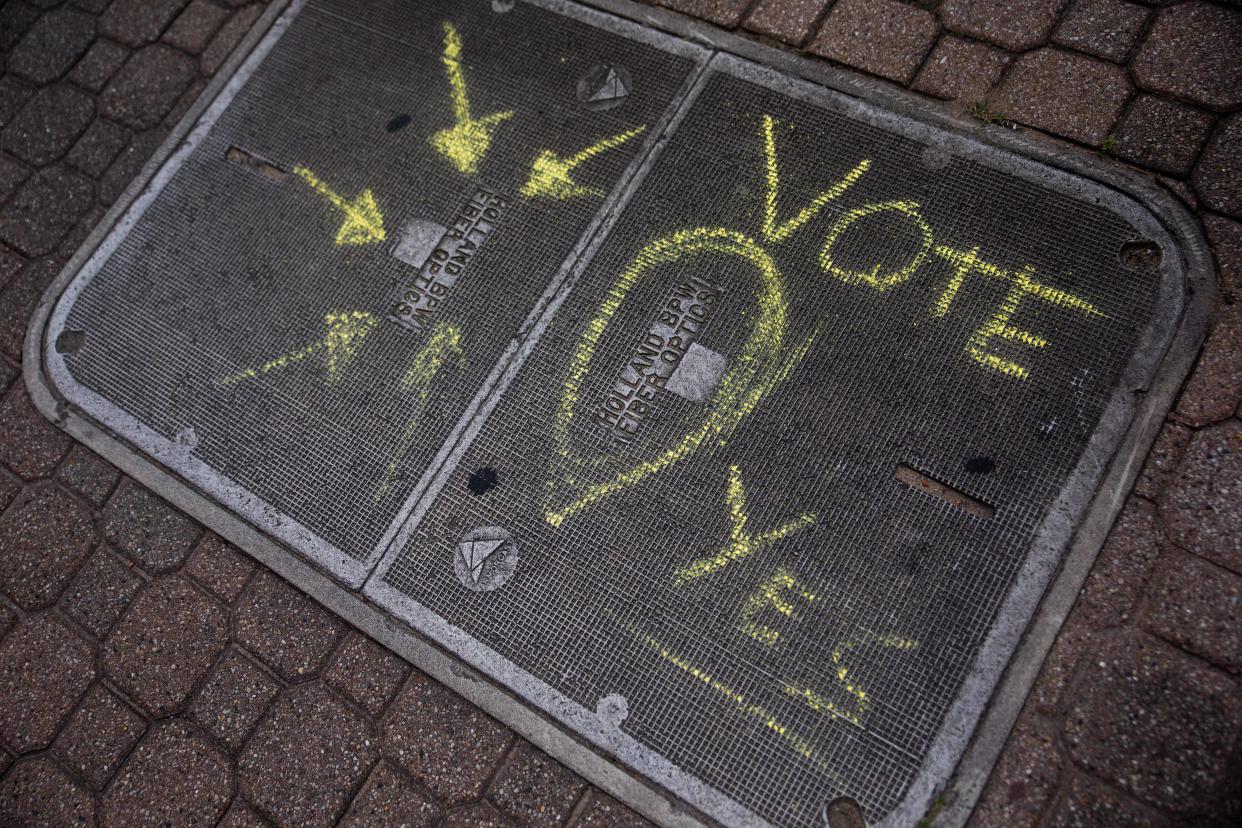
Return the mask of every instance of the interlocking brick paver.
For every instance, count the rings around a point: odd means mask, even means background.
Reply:
[[[18,618],[17,614],[5,604],[0,603],[0,637],[1,639],[16,622]],[[0,754],[4,753],[0,750]]]
[[[185,4],[187,0],[115,0],[99,20],[101,32],[123,43],[137,47],[155,40],[174,19]]]
[[[944,0],[939,9],[940,18],[947,28],[953,31],[981,39],[1012,50],[1026,50],[1046,42],[1065,0]]]
[[[448,689],[421,673],[415,672],[385,715],[382,725],[382,749],[385,756],[399,765],[444,801],[453,804],[477,798],[515,737],[510,731]]]
[[[1211,560],[1237,573],[1242,573],[1242,510],[1236,507],[1242,500],[1242,423],[1233,422],[1198,431],[1192,439],[1177,475],[1161,502],[1161,514],[1170,539],[1187,550]]]
[[[440,810],[435,801],[418,790],[388,763],[381,761],[375,767],[362,790],[354,799],[345,817],[340,824],[344,828],[384,828],[395,825],[417,828],[434,824],[440,816]]]
[[[123,478],[103,511],[104,529],[107,539],[125,554],[153,573],[169,571],[181,564],[202,535],[202,528],[161,499],[129,478]]]
[[[0,824],[33,828],[57,828],[61,826],[93,826],[95,822],[95,808],[89,792],[77,784],[49,760],[41,758],[16,764],[0,783]]]
[[[1197,427],[1225,420],[1232,416],[1242,401],[1242,306],[1226,306],[1212,330],[1191,376],[1187,381],[1174,411],[1176,419],[1186,425]]]
[[[165,41],[179,48],[192,53],[198,53],[204,48],[229,14],[227,10],[207,0],[191,0],[164,36]]]
[[[0,6],[0,50],[8,51],[18,44],[33,23],[39,19],[40,11],[33,6],[20,0],[10,0]]]
[[[553,828],[564,823],[585,790],[586,784],[582,779],[536,748],[523,741],[517,745],[489,788],[488,797],[497,807],[521,825],[530,828]]]
[[[115,74],[128,58],[130,51],[123,45],[102,38],[95,41],[87,53],[74,67],[68,76],[71,81],[93,92],[99,92]]]
[[[227,756],[182,721],[155,724],[142,739],[101,797],[100,814],[102,828],[138,828],[142,826],[213,826],[228,807],[233,791],[232,770]]]
[[[1036,825],[1055,793],[1058,779],[1062,771],[1062,763],[1051,727],[1042,721],[1025,718],[1019,721],[1010,737],[1010,744],[993,770],[986,787],[968,825],[972,828],[988,828],[993,825],[1009,828],[1023,828]]]
[[[838,0],[832,8],[815,38],[808,47],[811,52],[901,82],[908,82],[934,43],[939,27],[930,12],[895,0]]]
[[[1012,59],[1008,53],[980,42],[950,35],[941,37],[913,83],[915,89],[940,98],[951,99],[982,100],[995,85]]]
[[[154,716],[165,716],[179,709],[223,649],[228,639],[227,616],[223,609],[197,591],[181,576],[159,578],[139,595],[105,641],[103,652],[103,668],[112,681]]]
[[[25,617],[0,643],[0,741],[18,754],[47,747],[52,741],[64,720],[94,679],[93,654],[85,642],[60,622],[47,614]]]
[[[1141,94],[1133,103],[1114,134],[1116,142],[1115,155],[1155,170],[1176,175],[1184,174],[1190,170],[1213,125],[1213,118],[1206,113],[1169,100]]]
[[[1007,117],[1061,136],[1094,145],[1100,144],[1109,133],[1131,91],[1125,72],[1117,65],[1055,48],[1045,48],[1019,56],[1005,79],[996,98],[996,105]]]
[[[153,44],[136,51],[110,81],[100,98],[100,111],[108,117],[138,129],[147,129],[157,125],[197,74],[193,59],[165,44]]]
[[[1242,218],[1242,113],[1222,120],[1218,125],[1193,174],[1193,184],[1198,195],[1208,207],[1238,218]]]
[[[1054,714],[1072,700],[1065,691],[1072,685],[1080,665],[1105,636],[1089,627],[1077,614],[1071,614],[1060,630],[1041,668],[1035,683],[1030,692],[1029,700],[1036,710],[1046,714]]]
[[[1075,613],[1085,624],[1097,629],[1121,626],[1126,622],[1160,553],[1158,520],[1153,506],[1132,498],[1124,507],[1101,550],[1079,597]]]
[[[257,4],[237,10],[219,30],[202,53],[200,67],[203,74],[210,75],[215,73],[262,13],[262,8]]]
[[[26,259],[5,247],[0,246],[0,292],[7,286],[25,265]],[[5,368],[0,368],[0,373],[7,372],[11,374],[0,386],[6,389],[18,372],[5,362]],[[14,165],[21,166],[17,162],[9,161]]]
[[[1061,20],[1053,36],[1053,41],[1061,45],[1114,61],[1123,61],[1132,49],[1149,14],[1149,8],[1122,0],[1075,0]]]
[[[0,202],[5,201],[29,176],[31,172],[30,168],[17,160],[6,155],[0,155]],[[0,288],[8,281],[0,279]]]
[[[690,16],[706,20],[727,28],[737,26],[752,0],[655,0],[658,4]]]
[[[291,680],[311,676],[318,672],[335,646],[343,626],[336,617],[305,595],[269,571],[259,573],[239,602],[235,614],[237,641],[257,655],[285,678]]]
[[[1136,483],[1134,491],[1139,496],[1153,500],[1157,499],[1167,488],[1180,463],[1193,434],[1192,430],[1173,422],[1166,422],[1159,433]]]
[[[114,161],[99,182],[99,198],[102,203],[111,204],[123,194],[165,138],[168,133],[163,127],[136,134],[128,145]]]
[[[103,174],[121,151],[128,145],[131,135],[127,129],[100,117],[94,121],[73,147],[67,158],[68,163],[92,177],[97,177]]]
[[[750,11],[743,24],[747,30],[780,40],[791,45],[801,45],[813,32],[817,23],[825,10],[831,4],[831,0],[759,0]]]
[[[1098,657],[1079,686],[1079,701],[1069,713],[1065,734],[1068,749],[1083,768],[1156,807],[1189,816],[1202,815],[1219,794],[1219,789],[1231,781],[1225,776],[1226,762],[1234,749],[1242,723],[1242,692],[1230,679],[1150,638],[1144,636],[1119,639]]]
[[[181,120],[198,99],[207,86],[207,81],[203,79],[198,79],[189,86],[166,115],[164,123],[169,127],[174,126]]]
[[[516,824],[497,810],[489,803],[484,801],[461,806],[450,811],[446,816],[442,824],[444,828],[511,828]]]
[[[32,165],[43,166],[62,157],[90,123],[94,114],[94,102],[90,96],[67,84],[58,84],[41,90],[30,99],[4,129],[0,142],[5,150]]]
[[[317,682],[290,687],[277,701],[246,746],[238,762],[239,784],[248,801],[283,826],[331,826],[347,807],[350,797],[376,760],[376,749],[370,723],[334,696],[323,684]]]
[[[1154,25],[1141,45],[1132,63],[1132,71],[1138,86],[1156,93],[1177,98],[1221,111],[1242,104],[1242,63],[1237,56],[1242,37],[1242,12],[1228,9],[1202,0],[1193,0],[1159,11]]]
[[[80,568],[62,599],[61,608],[66,614],[100,639],[104,637],[124,611],[144,581],[104,545]]]
[[[25,333],[30,315],[46,288],[59,272],[62,262],[54,258],[45,258],[29,262],[0,294],[0,350],[19,360]]]
[[[8,123],[17,113],[24,104],[35,92],[37,88],[13,74],[5,74],[0,79],[0,126]]]
[[[1186,650],[1232,672],[1242,672],[1242,591],[1242,575],[1231,573],[1191,555],[1173,551],[1161,562],[1160,571],[1155,578],[1145,621],[1147,629]]]
[[[213,533],[205,533],[185,566],[185,571],[223,601],[231,602],[246,584],[254,570],[255,565],[252,559]]]
[[[55,476],[59,482],[96,506],[102,505],[115,486],[120,477],[120,472],[107,461],[83,445],[75,443],[56,471]]]
[[[216,664],[207,680],[189,708],[189,716],[206,730],[235,750],[241,746],[280,689],[279,684],[265,672],[237,650],[229,650]]]
[[[1166,818],[1106,786],[1079,774],[1075,774],[1054,807],[1049,818],[1048,828],[1161,828],[1170,824]]]
[[[44,14],[26,33],[8,56],[7,69],[23,76],[35,83],[42,84],[56,79],[69,70],[86,52],[95,37],[95,20],[93,16],[72,8],[66,7]]]
[[[651,823],[635,812],[598,790],[593,790],[587,794],[588,799],[576,818],[571,824],[571,828],[650,828]]]
[[[63,763],[98,791],[106,784],[147,728],[146,721],[103,685],[94,684],[53,745],[53,750]]]
[[[1218,216],[1204,215],[1203,224],[1214,253],[1217,263],[1222,304],[1227,307],[1242,303],[1242,223]]]
[[[0,212],[0,240],[29,256],[41,256],[54,250],[60,239],[73,228],[77,221],[94,203],[94,186],[89,179],[63,165],[57,165],[37,172],[29,178],[11,201]]]
[[[71,439],[45,419],[33,405],[24,384],[14,382],[0,400],[0,461],[17,474],[28,479],[47,477],[70,449]]]
[[[251,809],[238,797],[233,802],[228,811],[218,824],[216,828],[268,828],[269,823]]]
[[[90,553],[97,540],[90,512],[70,496],[54,486],[39,486],[28,490],[0,519],[0,588],[15,603],[27,610],[39,609],[55,603]]]
[[[54,254],[61,261],[67,260],[73,256],[81,246],[90,233],[100,221],[106,212],[102,206],[94,204],[61,241]]]
[[[410,669],[405,661],[363,634],[353,632],[342,646],[325,675],[325,679],[345,695],[368,711],[372,715],[378,715],[397,691]]]

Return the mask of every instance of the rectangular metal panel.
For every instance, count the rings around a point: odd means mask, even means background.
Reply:
[[[1176,308],[1176,266],[1144,270],[1123,263],[1123,247],[1149,235],[1127,212],[1047,171],[1006,165],[964,142],[727,61],[715,72],[514,380],[441,480],[443,490],[368,586],[373,595],[416,626],[449,642],[459,632],[478,643],[475,663],[504,676],[517,667],[523,689],[550,709],[576,705],[606,733],[612,715],[625,735],[776,825],[818,825],[822,806],[838,795],[854,796],[877,821],[897,808],[918,774],[1037,543],[1152,323]],[[693,342],[728,363],[711,394],[694,400],[664,387]],[[494,567],[463,579],[459,560],[480,533],[506,541]],[[485,469],[498,483],[480,494],[470,484]]]
[[[659,47],[527,4],[499,14],[487,3],[314,0],[303,7],[255,72],[113,250],[97,257],[62,325],[86,333],[80,348],[62,355],[67,376],[149,430],[148,438],[181,447],[219,477],[217,486],[274,531],[285,528],[292,543],[347,580],[358,582],[413,489],[496,361],[502,357],[543,295],[579,253],[606,198],[643,148],[695,64],[693,46]],[[612,65],[630,79],[616,98],[593,101],[580,79],[602,86]],[[400,311],[422,289],[424,326],[400,325]],[[495,214],[480,226],[470,216],[485,209]]]

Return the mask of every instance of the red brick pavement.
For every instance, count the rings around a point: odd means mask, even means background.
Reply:
[[[262,9],[244,0],[7,0],[0,13],[0,592],[0,824],[390,825],[638,826],[642,820],[327,611],[46,423],[31,406],[19,376],[25,322],[40,293],[194,99]],[[1222,295],[1213,332],[1038,679],[972,821],[979,826],[1227,825],[1242,821],[1242,310],[1242,17],[1236,3],[1079,0],[660,0],[664,6],[936,96],[960,113],[1031,129],[1155,174],[1201,218],[1219,262]]]

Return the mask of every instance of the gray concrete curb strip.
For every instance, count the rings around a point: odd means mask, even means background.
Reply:
[[[1123,389],[1111,400],[1075,472],[1043,524],[1019,578],[905,801],[884,822],[890,826],[912,825],[930,811],[937,812],[932,825],[962,825],[969,816],[1061,624],[1068,613],[1204,340],[1216,289],[1212,257],[1196,220],[1153,180],[1083,153],[949,115],[942,107],[885,83],[784,52],[671,13],[622,0],[587,0],[600,11],[682,38],[718,53],[710,60],[735,74],[756,78],[790,95],[814,97],[816,85],[852,99],[872,117],[900,120],[1000,155],[997,166],[1043,165],[1061,172],[1065,187],[1113,201],[1115,210],[1150,214],[1150,236],[1172,240],[1162,247],[1181,251],[1184,286],[1165,281],[1166,319],[1156,319],[1122,380]],[[488,675],[510,675],[497,655],[470,663],[448,651],[452,635],[438,634],[439,643],[400,623],[369,598],[383,593],[378,578],[371,579],[366,598],[348,589],[135,448],[65,402],[48,376],[49,318],[71,281],[111,233],[123,233],[126,213],[177,154],[233,78],[294,1],[270,7],[216,75],[215,79],[45,292],[32,317],[24,342],[23,371],[33,402],[45,416],[148,487],[235,544],[359,628],[502,721],[595,784],[662,825],[701,825],[709,817],[670,795],[656,779],[693,798],[703,810],[732,824],[767,824],[675,767],[665,767],[605,734],[587,741],[573,730],[585,731],[577,711],[565,708],[556,693],[538,694],[540,711]],[[488,415],[483,403],[494,385],[521,362],[502,360],[408,500],[414,511],[394,539],[409,531],[432,499],[455,450],[469,444],[469,420]],[[603,238],[603,219],[584,236],[583,251]],[[349,584],[359,585],[376,559],[371,558]],[[1185,289],[1183,311],[1174,317],[1180,297],[1168,291]]]

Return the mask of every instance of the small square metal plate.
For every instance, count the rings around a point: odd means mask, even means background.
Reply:
[[[41,340],[46,386],[101,442],[119,441],[204,503],[212,502],[339,580],[327,600],[389,614],[606,756],[723,824],[821,825],[825,803],[848,795],[876,822],[909,825],[943,787],[1044,589],[1063,558],[1118,450],[1134,452],[1142,389],[1177,382],[1161,361],[1202,305],[1185,287],[1204,284],[1200,254],[1167,201],[1144,203],[1112,183],[941,127],[849,78],[834,89],[571,4],[298,0],[285,10],[124,207],[63,275]]]

